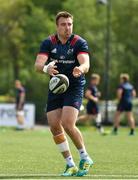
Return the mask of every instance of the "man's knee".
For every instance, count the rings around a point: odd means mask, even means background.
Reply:
[[[57,134],[61,133],[61,129],[62,129],[61,125],[61,121],[56,119],[55,120],[51,119],[52,120],[48,119],[48,123],[50,128],[50,132],[51,131],[53,135],[57,135]]]
[[[60,129],[60,124],[54,124],[50,125],[50,130],[55,130],[55,131],[59,129]]]
[[[50,126],[50,130],[53,135],[55,136],[63,132],[61,125],[52,125],[54,126]]]
[[[74,130],[76,126],[66,122],[63,122],[62,125],[64,129],[66,132],[70,132],[74,131]]]

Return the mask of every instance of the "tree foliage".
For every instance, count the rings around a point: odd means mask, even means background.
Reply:
[[[36,103],[38,109],[37,114],[38,118],[42,112],[46,99],[48,80],[48,76],[37,74],[34,70],[34,63],[36,55],[39,50],[40,42],[46,38],[50,34],[55,32],[55,24],[54,19],[57,12],[61,10],[66,10],[70,12],[74,15],[74,32],[82,36],[88,41],[91,58],[91,68],[89,72],[86,76],[88,82],[91,72],[98,72],[103,78],[105,71],[105,46],[106,18],[107,5],[98,4],[96,0],[87,0],[83,1],[75,0],[53,0],[49,1],[47,0],[43,1],[31,0],[0,0],[0,32],[1,36],[0,49],[0,55],[1,63],[0,70],[1,74],[0,79],[1,83],[0,84],[1,94],[13,94],[14,90],[13,88],[15,79],[18,78],[22,80],[27,89],[27,100]],[[137,59],[138,53],[138,4],[138,0],[128,0],[124,1],[116,0],[111,0],[112,4],[111,19],[111,49],[110,68],[109,72],[110,78],[110,98],[115,98],[115,92],[118,82],[118,77],[121,72],[125,72],[130,74],[132,81],[138,91],[138,83],[137,85],[138,75],[137,71],[138,67]],[[101,90],[104,95],[104,80],[102,77]]]

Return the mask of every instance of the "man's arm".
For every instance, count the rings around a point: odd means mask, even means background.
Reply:
[[[133,89],[132,94],[133,97],[136,97],[136,91],[137,90]]]
[[[48,57],[49,56],[45,55],[38,54],[36,58],[35,65],[36,72],[37,71],[43,73],[44,73],[43,70],[44,66],[48,59]]]
[[[119,101],[122,97],[123,90],[120,88],[118,88],[117,93],[117,98]]]
[[[79,77],[81,74],[86,73],[88,72],[90,65],[89,54],[84,52],[85,53],[82,53],[78,54],[77,58],[79,62],[80,66],[76,67],[73,69],[73,73],[74,77]]]
[[[53,75],[60,73],[54,68],[57,68],[57,66],[55,66],[56,61],[51,62],[47,65],[45,65],[46,61],[47,63],[48,57],[47,55],[38,54],[35,62],[35,67],[36,71],[40,72],[41,73],[47,73],[52,76],[55,76]]]
[[[98,97],[94,97],[91,93],[91,92],[88,88],[85,93],[85,97],[90,100],[94,101],[95,103],[98,102],[99,98],[98,100]]]
[[[19,100],[19,103],[17,109],[20,110],[22,109],[22,104],[24,103],[25,99],[25,92],[21,92]]]

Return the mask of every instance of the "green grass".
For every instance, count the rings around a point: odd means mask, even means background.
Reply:
[[[39,179],[47,179],[51,178],[56,179],[62,179],[58,174],[62,173],[65,167],[64,159],[62,157],[59,153],[54,143],[51,135],[48,129],[35,130],[25,131],[19,132],[12,129],[2,128],[0,130],[0,178],[7,178],[12,179],[12,178]],[[138,179],[138,135],[132,136],[128,136],[128,128],[121,128],[117,136],[109,135],[105,136],[101,136],[94,128],[88,127],[80,127],[85,140],[86,147],[95,164],[91,169],[89,175],[83,178],[91,179]],[[74,159],[77,164],[79,163],[79,158],[78,153],[73,145],[70,141],[72,151]],[[82,179],[82,178],[72,177],[78,179]]]

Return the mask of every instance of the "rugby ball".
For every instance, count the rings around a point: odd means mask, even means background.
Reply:
[[[69,80],[67,76],[63,74],[58,74],[54,76],[50,79],[49,86],[50,91],[55,94],[62,94],[63,93],[68,89],[69,85]]]

